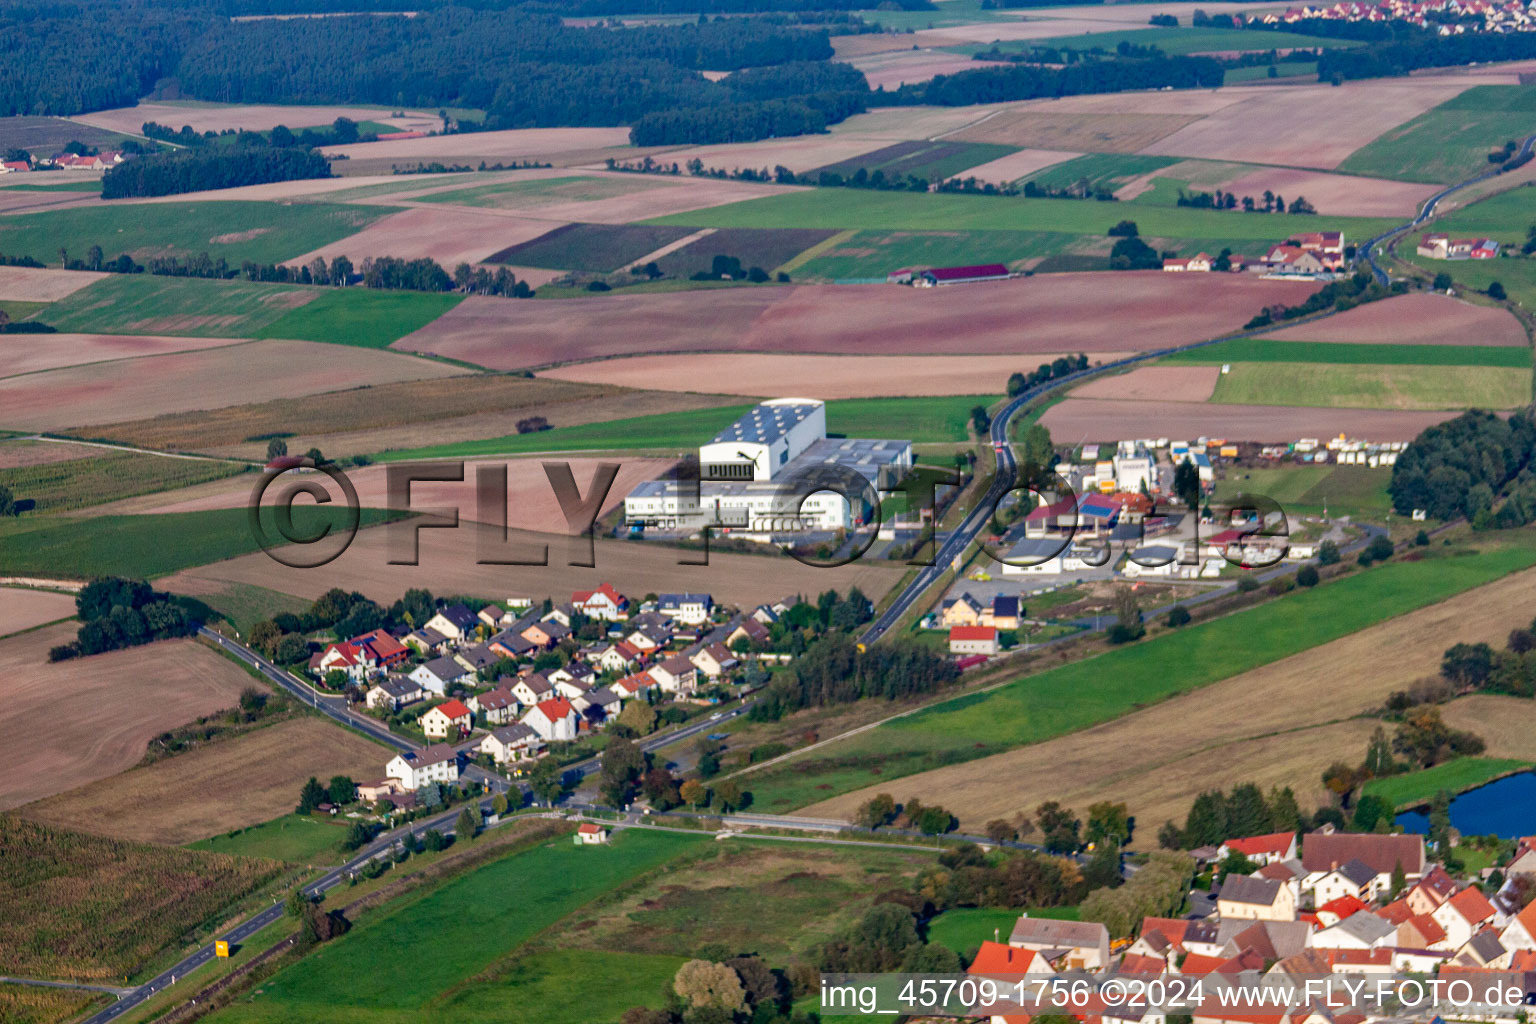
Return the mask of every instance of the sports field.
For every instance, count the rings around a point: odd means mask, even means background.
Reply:
[[[100,246],[108,260],[126,252],[141,261],[151,256],[194,257],[205,251],[215,258],[222,256],[237,268],[243,259],[266,263],[282,262],[351,234],[395,210],[389,207],[307,203],[222,202],[159,202],[83,207],[0,218],[0,250],[9,256],[28,256],[56,266],[61,247],[73,258],[84,258],[92,245]]]
[[[267,1024],[316,1020],[390,1022],[507,1020],[508,1006],[498,976],[508,954],[583,905],[707,841],[705,837],[634,830],[617,834],[607,846],[577,849],[565,836],[495,861],[362,920],[348,935],[265,981],[253,999],[218,1012],[210,1020],[219,1022],[258,1021]],[[660,995],[652,989],[626,992],[625,1007],[642,1004]],[[380,972],[373,966],[407,956],[411,969]]]
[[[1429,366],[1384,366],[1267,362],[1230,364],[1230,371],[1220,375],[1211,401],[1222,403],[1316,407],[1421,410],[1476,408],[1502,410],[1530,404],[1532,393],[1531,368],[1441,365]]]
[[[49,306],[48,323],[62,331],[158,335],[186,335],[208,337],[249,337],[286,313],[323,295],[319,288],[230,280],[226,281],[143,275],[111,275]]]
[[[453,308],[464,297],[460,294],[373,290],[353,287],[344,289],[322,289],[315,298],[267,323],[254,333],[258,338],[284,338],[350,345],[369,348],[383,348],[407,334],[419,329]]]
[[[1536,564],[1536,552],[1522,547],[1497,547],[1462,557],[1390,563],[1310,591],[1298,591],[1269,603],[1027,677],[996,690],[939,703],[803,759],[743,777],[754,794],[754,805],[766,811],[784,811],[874,784],[900,787],[899,777],[1000,753],[1116,719],[1140,708],[1293,655]]]
[[[1528,86],[1488,85],[1473,87],[1396,128],[1390,130],[1346,158],[1337,169],[1347,173],[1435,183],[1451,183],[1489,168],[1485,154],[1513,139],[1517,142],[1532,132],[1532,113],[1536,111],[1536,88]]]

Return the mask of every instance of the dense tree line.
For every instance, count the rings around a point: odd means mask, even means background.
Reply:
[[[1290,787],[1272,789],[1267,797],[1257,785],[1249,783],[1235,786],[1230,794],[1220,790],[1205,791],[1196,796],[1182,828],[1166,822],[1158,834],[1160,846],[1171,849],[1188,849],[1219,844],[1230,838],[1304,829],[1310,821],[1302,813]]]
[[[297,135],[284,125],[277,125],[268,133],[231,129],[199,133],[186,124],[179,130],[151,121],[142,124],[141,131],[146,137],[190,148],[194,148],[231,139],[238,146],[318,147],[376,140],[378,136],[374,133],[362,133],[355,121],[345,117],[337,117],[329,129],[303,128]]]
[[[641,117],[631,126],[630,140],[633,145],[696,144],[729,142],[823,132],[830,126],[866,109],[869,97],[867,92],[820,93],[806,96],[705,105],[652,112]]]
[[[1061,356],[1049,363],[1041,363],[1035,370],[1028,373],[1014,372],[1008,379],[1006,389],[1009,397],[1014,397],[1026,390],[1033,388],[1041,384],[1087,369],[1090,363],[1086,354],[1080,353],[1076,356]],[[1048,442],[1049,438],[1048,432],[1046,436]]]
[[[1462,65],[1472,63],[1536,59],[1536,34],[1524,32],[1514,33],[1470,32],[1446,37],[1405,24],[1393,27],[1390,38],[1362,47],[1324,51],[1319,60],[1319,81],[1332,81],[1405,75],[1419,69]],[[1297,30],[1288,24],[1287,30]]]
[[[937,76],[926,83],[903,86],[892,92],[876,91],[871,105],[928,105],[955,106],[1071,95],[1165,88],[1213,88],[1221,86],[1225,73],[1219,61],[1206,57],[1177,56],[1146,59],[1119,59],[1088,62],[1057,68],[1023,65],[1005,68],[984,68]]]
[[[59,661],[145,644],[152,641],[192,635],[197,626],[184,607],[167,594],[156,592],[145,581],[111,577],[90,581],[76,596],[77,611],[82,624],[73,643],[56,646],[50,650],[50,660]]]
[[[1081,920],[1103,923],[1113,939],[1126,938],[1147,917],[1172,917],[1180,911],[1194,875],[1195,863],[1188,855],[1161,850],[1150,854],[1145,864],[1121,887],[1108,886],[1091,891],[1083,900],[1080,909]]]
[[[850,702],[869,697],[881,697],[889,700],[933,692],[953,683],[958,677],[958,671],[951,662],[932,651],[916,644],[882,645],[861,653],[852,637],[844,633],[826,634],[793,663],[791,671],[774,679],[750,713],[758,720],[773,720],[801,708]]]
[[[107,170],[102,177],[102,197],[106,199],[167,195],[228,188],[270,182],[331,177],[329,164],[318,152],[297,148],[212,147],[137,157]]]
[[[1530,466],[1536,449],[1536,427],[1527,413],[1518,413],[1506,419],[1488,411],[1470,411],[1454,419],[1427,428],[1397,457],[1389,487],[1394,510],[1404,515],[1421,508],[1437,519],[1451,519],[1464,516],[1484,525],[1515,526],[1536,518],[1536,475]],[[1495,510],[1495,502],[1501,495],[1508,498]]]
[[[1331,308],[1341,312],[1362,304],[1400,293],[1407,288],[1404,282],[1396,282],[1389,288],[1381,286],[1367,270],[1362,269],[1349,277],[1329,282],[1297,306],[1270,306],[1245,323],[1245,330],[1266,326],[1278,320],[1294,319]]]

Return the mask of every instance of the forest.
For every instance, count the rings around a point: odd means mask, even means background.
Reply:
[[[102,177],[102,198],[107,199],[170,195],[279,181],[331,177],[329,163],[318,152],[299,148],[263,147],[222,147],[140,156],[109,169]]]
[[[1442,37],[1423,30],[1412,30],[1392,40],[1356,48],[1325,51],[1319,61],[1319,81],[1329,81],[1405,75],[1423,68],[1455,66],[1478,62],[1512,61],[1536,58],[1536,33],[1471,33]]]
[[[1210,57],[1188,56],[1162,56],[1143,59],[1116,59],[1092,61],[1056,68],[1023,65],[1004,68],[982,68],[937,76],[927,83],[903,86],[892,92],[876,91],[870,106],[930,105],[955,106],[1059,96],[1164,88],[1216,88],[1222,84],[1225,73],[1221,63]]]
[[[1491,412],[1473,411],[1426,429],[1401,453],[1394,466],[1389,489],[1395,511],[1405,515],[1422,508],[1434,519],[1448,520],[1465,516],[1477,526],[1517,526],[1536,518],[1536,474],[1531,464],[1536,455],[1536,426],[1526,414],[1517,413],[1506,420]]]

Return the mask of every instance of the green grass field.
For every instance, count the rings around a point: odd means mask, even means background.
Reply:
[[[257,551],[259,546],[250,529],[245,508],[182,513],[81,518],[45,516],[0,521],[0,574],[90,577],[108,575],[151,578]],[[317,533],[322,524],[340,528],[343,511],[297,504],[294,510],[295,530],[308,534]],[[362,509],[361,525],[365,527],[386,521],[393,514],[380,510]],[[272,533],[270,517],[266,517],[268,533]]]
[[[1169,356],[1161,361],[1166,364],[1197,365],[1217,365],[1225,363],[1284,363],[1392,365],[1501,367],[1526,369],[1532,366],[1532,352],[1523,346],[1397,345],[1286,341],[1264,338],[1243,338],[1219,343]]]
[[[322,290],[303,286],[143,275],[110,275],[51,305],[46,321],[61,331],[211,337],[248,337],[284,315],[296,301],[319,298]]]
[[[606,273],[615,271],[666,245],[685,237],[692,232],[686,228],[643,225],[620,225],[573,223],[556,228],[539,237],[501,251],[491,256],[487,262],[553,269]]]
[[[838,744],[819,757],[799,759],[747,777],[756,808],[771,813],[799,807],[868,785],[893,783],[901,776],[989,755],[1074,732],[1338,638],[1535,564],[1536,551],[1527,546],[1493,546],[1464,556],[1389,563],[1312,590],[1297,591],[1269,603],[1027,677],[996,690],[942,702]]]
[[[214,1014],[213,1021],[309,1024],[313,1021],[354,1022],[507,1021],[510,995],[520,986],[543,993],[582,961],[577,957],[569,966],[545,963],[524,974],[502,958],[584,904],[706,841],[704,836],[632,831],[618,834],[607,847],[576,848],[567,836],[502,858],[363,919],[353,931],[265,981],[253,999]],[[618,1009],[660,998],[654,986],[619,993],[627,999]],[[584,996],[566,989],[573,1009],[583,1006]],[[645,977],[660,977],[659,963],[644,964]],[[524,1012],[542,1011],[543,1003],[530,1003]],[[379,970],[379,964],[401,964],[400,970]],[[596,1024],[605,1018],[588,1016],[582,1019]]]
[[[968,956],[975,952],[983,941],[998,941],[1007,943],[1012,930],[1023,912],[1014,908],[963,907],[947,910],[930,921],[927,930],[928,943],[946,946],[962,956]],[[1029,909],[1028,913],[1031,918],[1074,921],[1079,920],[1079,912],[1076,906]]]
[[[323,203],[276,203],[222,201],[189,203],[144,203],[82,207],[0,218],[0,251],[9,256],[27,255],[56,267],[61,247],[73,258],[84,257],[91,246],[99,244],[108,260],[125,251],[141,261],[150,256],[195,256],[205,251],[215,258],[223,256],[235,267],[244,259],[268,264],[288,260],[347,236],[398,209],[384,206],[353,206]]]
[[[1086,154],[1045,168],[1026,177],[1041,187],[1050,188],[1066,188],[1085,181],[1092,190],[1106,189],[1113,190],[1140,176],[1180,162],[1178,157],[1148,156],[1128,154]]]
[[[1434,220],[1433,228],[1456,237],[1492,237],[1507,245],[1518,245],[1526,240],[1528,227],[1536,221],[1536,189],[1528,183],[1518,187],[1499,192],[1454,210]],[[1453,275],[1460,267],[1462,261],[1433,261],[1451,265]]]
[[[857,157],[824,166],[818,170],[850,177],[862,169],[870,175],[880,170],[887,178],[904,178],[910,175],[929,180],[940,180],[954,176],[966,170],[1016,152],[1018,147],[994,144],[921,140],[896,143]]]
[[[74,510],[133,496],[175,489],[238,474],[249,469],[244,464],[221,461],[172,458],[123,452],[114,452],[80,459],[23,467],[0,469],[0,486],[6,486],[18,501],[33,501],[32,513],[47,513]]]
[[[550,178],[497,183],[423,195],[412,201],[492,208],[529,208],[576,202],[591,202],[646,191],[665,186],[665,180],[638,175],[626,178],[608,178],[574,175]]]
[[[1230,372],[1220,375],[1210,401],[1220,403],[1337,408],[1365,408],[1425,410],[1473,408],[1508,409],[1527,404],[1531,401],[1532,369],[1476,366],[1384,366],[1294,363],[1231,363]]]
[[[1338,172],[1421,182],[1451,183],[1489,168],[1486,153],[1531,134],[1536,102],[1536,88],[1525,86],[1488,85],[1474,87],[1382,135],[1349,156],[1337,167]]]
[[[38,183],[28,182],[12,184],[6,182],[3,186],[6,190],[45,192],[78,192],[99,193],[101,189],[100,180],[56,180],[45,183]]]
[[[1349,515],[1380,519],[1390,510],[1391,502],[1387,490],[1391,474],[1391,469],[1362,466],[1327,466],[1288,464],[1272,468],[1232,469],[1226,479],[1216,482],[1215,501],[1228,501],[1242,493],[1269,496],[1291,514],[1319,512],[1325,505],[1331,515]]]
[[[1313,78],[1317,75],[1318,67],[1317,62],[1294,62],[1288,61],[1275,64],[1276,73],[1273,77],[1280,79],[1301,78]],[[1255,66],[1227,69],[1223,83],[1229,85],[1269,79],[1269,66]]]
[[[346,834],[346,823],[328,820],[310,815],[289,814],[265,823],[239,830],[233,835],[222,834],[187,845],[191,849],[296,863],[321,865],[339,863],[342,858],[339,844]]]
[[[460,443],[377,453],[378,461],[464,457],[551,451],[660,449],[675,450],[697,448],[754,405],[744,404],[659,414]],[[894,438],[936,443],[966,440],[970,410],[977,404],[990,405],[998,399],[991,396],[945,396],[935,397],[833,400],[827,403],[828,431],[835,435],[864,438]]]
[[[199,596],[202,601],[229,619],[241,633],[248,632],[255,623],[272,617],[279,612],[302,613],[308,609],[310,602],[298,597],[252,584],[240,583],[226,583],[217,591]]]
[[[1427,804],[1441,790],[1455,795],[1485,784],[1506,775],[1531,768],[1530,762],[1487,757],[1463,757],[1425,769],[1383,779],[1372,780],[1366,784],[1364,792],[1382,798],[1398,810]]]
[[[1115,204],[1081,201],[842,189],[810,189],[659,218],[646,223],[719,227],[773,227],[790,226],[839,229],[956,231],[964,230],[1057,232],[1076,235],[1101,236],[1128,212]],[[1136,207],[1133,215],[1143,236],[1172,238],[1271,241],[1294,231],[1315,230],[1317,218],[1304,215],[1246,215],[1238,211],[1216,211],[1181,208]],[[1371,237],[1394,223],[1385,218],[1330,218],[1329,224],[1357,237]]]
[[[687,277],[697,272],[710,272],[716,255],[738,258],[744,268],[758,267],[770,273],[806,250],[830,237],[834,233],[828,230],[782,229],[726,229],[715,232],[668,254],[657,261],[659,268],[670,276]]]
[[[1135,46],[1156,46],[1171,55],[1211,52],[1264,51],[1277,48],[1331,49],[1357,47],[1361,42],[1280,31],[1182,26],[1175,28],[1150,26],[1146,28],[1056,36],[1011,43],[1005,49],[1024,50],[1034,46],[1058,46],[1081,50],[1100,48],[1113,51],[1122,41]]]
[[[584,951],[573,955],[569,950],[524,952],[497,966],[490,977],[455,990],[431,1008],[433,1013],[456,1022],[494,1021],[498,1024],[599,1024],[618,1021],[624,1011],[637,1006],[661,1008],[674,976],[686,958],[630,952]]]
[[[833,280],[879,278],[898,268],[960,266],[991,262],[1007,263],[1016,268],[1023,262],[1065,252],[1081,240],[1081,236],[1054,232],[998,231],[881,231],[857,231],[847,240],[813,257],[795,271],[796,280]]]
[[[259,338],[283,338],[342,344],[371,348],[382,348],[435,320],[463,300],[462,294],[376,290],[352,287],[343,289],[325,289],[314,299],[266,324],[254,334]]]
[[[49,307],[52,303],[46,302],[15,300],[0,300],[0,306],[13,322],[30,319],[39,319],[38,314]]]

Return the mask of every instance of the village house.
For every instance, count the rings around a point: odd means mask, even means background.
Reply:
[[[609,831],[605,828],[594,823],[587,822],[579,825],[575,837],[575,845],[598,845],[607,843],[609,836]]]
[[[1491,259],[1498,255],[1499,242],[1493,239],[1483,238],[1473,238],[1453,239],[1442,233],[1429,233],[1422,235],[1416,249],[1416,254],[1427,258],[1443,260],[1472,259]]]
[[[1297,836],[1295,832],[1279,832],[1258,836],[1228,839],[1218,847],[1218,855],[1223,859],[1234,853],[1246,858],[1250,862],[1260,867],[1277,862],[1295,859],[1297,852]]]
[[[533,729],[526,724],[514,723],[493,730],[483,738],[477,747],[477,751],[489,755],[498,765],[536,758],[543,748],[543,744]]]
[[[348,642],[365,650],[376,664],[384,669],[392,669],[409,660],[410,650],[387,631],[380,628],[352,638]]]
[[[455,699],[450,699],[442,704],[430,709],[421,716],[420,722],[424,735],[429,739],[458,740],[469,732],[473,724],[474,713],[463,703]]]
[[[1041,953],[1057,970],[1097,970],[1108,965],[1110,941],[1107,929],[1100,923],[1062,921],[1024,916],[1020,917],[1010,935],[1008,944],[1013,947]]]
[[[688,658],[679,655],[665,659],[650,667],[647,671],[663,692],[687,695],[695,692],[698,670]]]
[[[521,632],[521,636],[536,648],[547,648],[552,647],[571,632],[569,628],[555,620],[542,620],[527,625]]]
[[[611,685],[611,689],[623,700],[627,700],[641,697],[659,690],[659,686],[655,679],[647,672],[640,672],[617,680]]]
[[[496,688],[488,692],[470,697],[466,703],[469,708],[478,715],[483,713],[488,724],[495,725],[504,725],[514,721],[519,710],[520,702],[509,686],[505,685],[509,681],[504,680]]]
[[[452,655],[453,659],[470,673],[478,673],[491,668],[503,660],[504,656],[492,650],[488,644],[480,644],[459,651]]]
[[[1020,626],[1020,598],[1016,595],[999,595],[994,597],[990,608],[983,616],[983,621],[979,624],[992,626],[1000,630],[1014,630]]]
[[[1513,951],[1536,951],[1536,901],[1534,901],[1509,920],[1500,934],[1501,944]]]
[[[1358,859],[1348,861],[1336,868],[1309,876],[1303,887],[1310,883],[1315,905],[1326,905],[1343,898],[1352,898],[1364,903],[1373,902],[1376,896],[1376,876],[1368,865]]]
[[[472,636],[476,627],[481,624],[477,615],[464,605],[460,603],[443,608],[437,612],[423,624],[423,628],[432,630],[451,640],[462,640],[468,636]]]
[[[1017,948],[1006,943],[984,940],[966,973],[973,976],[983,976],[997,978],[1014,978],[1022,976],[1050,976],[1056,974],[1044,957],[1029,949]]]
[[[721,643],[706,645],[690,656],[689,660],[698,670],[711,680],[717,679],[738,665],[738,658]]]
[[[622,705],[622,700],[619,694],[609,687],[598,687],[579,697],[572,699],[573,707],[590,720],[604,721],[618,714]]]
[[[1233,873],[1228,875],[1219,892],[1217,901],[1218,911],[1223,921],[1238,919],[1277,921],[1290,921],[1295,919],[1295,901],[1290,889],[1283,883]]]
[[[1187,258],[1168,258],[1163,260],[1162,269],[1167,272],[1210,272],[1212,268],[1212,258],[1206,252],[1201,252]]]
[[[412,631],[403,638],[403,643],[423,656],[439,653],[447,647],[449,638],[434,629],[423,628]]]
[[[977,626],[954,626],[949,630],[948,645],[950,653],[960,655],[995,655],[1000,651],[997,627],[975,625]]]
[[[462,754],[445,744],[436,744],[420,752],[404,752],[391,759],[386,766],[386,776],[400,780],[407,790],[414,791],[429,783],[451,783],[459,780]]]
[[[490,629],[499,629],[512,621],[511,617],[499,606],[493,603],[482,608],[476,617]]]
[[[1483,968],[1498,970],[1506,969],[1510,965],[1513,953],[1503,946],[1496,931],[1491,929],[1477,933],[1458,949],[1450,963],[1456,967]]]
[[[1409,889],[1404,898],[1414,915],[1428,915],[1457,892],[1458,885],[1440,865],[1434,865],[1420,880]]]
[[[707,622],[712,614],[714,603],[711,595],[706,593],[670,593],[660,595],[658,601],[659,612],[681,623],[696,625]]]
[[[667,645],[673,637],[673,631],[669,625],[658,623],[648,623],[631,630],[624,639],[641,654],[647,655],[652,654]]]
[[[578,731],[578,715],[568,700],[564,698],[552,698],[538,703],[523,717],[522,722],[547,742],[573,741]]]
[[[605,646],[593,658],[594,663],[603,671],[621,672],[626,671],[639,662],[640,651],[627,641],[619,641]]]
[[[734,648],[737,643],[743,640],[755,646],[760,646],[767,643],[770,638],[770,633],[766,626],[754,618],[749,617],[742,620],[729,632],[724,641],[728,647]]]
[[[399,779],[386,777],[382,780],[358,783],[356,787],[357,799],[365,803],[372,803],[390,796],[406,793],[406,787]]]
[[[418,684],[425,690],[441,696],[446,694],[449,687],[471,674],[452,657],[439,657],[420,665],[410,673],[410,679]]]
[[[531,653],[536,649],[534,644],[525,639],[521,635],[521,627],[515,626],[494,635],[488,642],[486,647],[501,656],[513,660]]]
[[[369,652],[359,646],[349,643],[333,643],[310,659],[309,668],[313,675],[323,678],[333,671],[343,672],[352,682],[363,683],[377,668]]]
[[[573,607],[589,618],[611,622],[621,620],[625,615],[629,607],[629,600],[619,593],[609,584],[605,582],[594,590],[579,590],[573,592],[571,602]]]
[[[1321,904],[1342,895],[1354,895],[1367,902],[1372,902],[1380,894],[1391,890],[1393,871],[1400,866],[1407,881],[1414,882],[1423,876],[1425,869],[1424,845],[1422,836],[1408,834],[1396,835],[1356,834],[1318,831],[1304,835],[1302,843],[1302,862],[1308,873],[1302,891],[1312,890],[1323,877],[1350,861],[1357,860],[1367,867],[1373,876],[1365,893],[1341,888],[1316,892],[1315,904]]]
[[[1319,930],[1312,935],[1313,948],[1334,949],[1374,949],[1390,945],[1398,930],[1390,921],[1364,910],[1333,925]]]
[[[424,698],[424,692],[418,683],[404,676],[390,676],[374,684],[365,694],[365,705],[370,709],[385,708],[394,711]]]
[[[510,690],[523,707],[531,707],[556,695],[553,686],[546,677],[538,673],[529,673],[512,684]]]
[[[941,607],[940,624],[946,627],[980,625],[983,607],[969,592],[964,592],[957,597],[945,600]]]
[[[1447,943],[1450,948],[1460,948],[1485,926],[1494,924],[1498,911],[1477,887],[1470,886],[1461,890],[1434,910],[1430,915],[1445,930]]]

